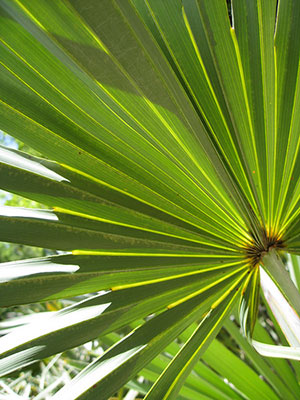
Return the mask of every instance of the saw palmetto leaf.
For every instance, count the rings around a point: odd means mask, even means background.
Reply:
[[[107,398],[143,369],[193,323],[197,324],[173,358],[148,394],[148,398],[175,398],[206,348],[218,333],[225,317],[236,303],[240,303],[240,321],[244,334],[251,343],[258,311],[261,263],[275,281],[292,307],[299,313],[299,294],[278,256],[280,249],[297,255],[300,251],[299,133],[299,53],[300,4],[298,0],[232,1],[230,14],[225,0],[89,0],[0,0],[0,128],[42,154],[44,159],[0,146],[0,188],[49,206],[48,210],[2,207],[0,214],[0,240],[60,250],[65,254],[45,258],[8,263],[0,265],[1,305],[7,306],[94,293],[92,297],[45,317],[45,324],[20,327],[0,340],[1,357],[0,372],[4,374],[102,335],[110,334],[143,318],[143,322],[82,372],[71,384],[56,394],[57,398]],[[267,363],[261,362],[252,354],[251,359],[267,378],[273,390],[263,382],[252,385],[246,397],[293,398],[295,387],[290,391],[274,376]],[[211,345],[227,357],[229,367],[231,358],[221,344]],[[291,348],[292,358],[298,357],[297,349]],[[296,284],[300,274],[293,272]]]

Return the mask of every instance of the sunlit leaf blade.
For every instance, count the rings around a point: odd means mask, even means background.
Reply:
[[[207,246],[178,239],[164,236],[159,240],[159,236],[150,232],[147,238],[147,233],[134,230],[115,225],[111,225],[96,219],[84,218],[73,213],[56,212],[3,206],[0,210],[0,218],[3,231],[1,239],[13,242],[21,242],[25,244],[43,247],[63,250],[82,249],[99,250],[99,253],[111,253],[118,252],[132,254],[149,254],[153,253],[160,254],[171,254],[175,255],[184,254],[201,256],[205,247],[208,254],[219,256],[223,254],[228,257],[242,258],[240,253],[218,249],[214,250]],[[38,240],[36,240],[36,230],[40,233]]]
[[[298,218],[296,218],[295,221],[290,224],[287,228],[285,233],[286,243],[291,253],[299,254],[300,252],[300,224]]]
[[[13,26],[20,32],[19,38],[15,35],[11,37],[9,30],[5,30],[5,24],[11,24],[10,18],[4,18],[3,24],[3,33],[5,37],[4,41],[8,47],[13,46],[19,58],[27,55],[29,51],[34,51],[36,55],[36,59],[27,59],[28,67],[32,70],[38,69],[40,78],[44,78],[44,83],[49,87],[48,80],[51,84],[49,90],[53,91],[52,87],[58,85],[61,91],[68,99],[72,94],[71,102],[76,104],[80,101],[80,109],[84,106],[84,111],[93,119],[97,118],[101,115],[103,125],[106,116],[108,112],[108,125],[105,131],[113,129],[115,132],[116,124],[121,124],[121,131],[118,127],[118,135],[122,135],[122,131],[127,133],[126,140],[128,135],[136,137],[134,145],[136,154],[138,148],[138,154],[142,152],[142,147],[146,147],[147,159],[141,160],[132,167],[129,173],[130,164],[129,161],[130,155],[126,150],[127,158],[126,162],[118,165],[114,163],[121,159],[122,155],[118,150],[118,156],[110,156],[108,160],[104,153],[103,140],[99,140],[100,131],[97,134],[97,126],[93,125],[87,128],[89,135],[77,129],[76,134],[73,127],[68,128],[65,126],[63,130],[58,133],[52,130],[51,123],[47,126],[43,120],[43,125],[47,127],[48,135],[50,140],[55,139],[57,146],[60,140],[62,147],[66,146],[65,140],[73,142],[76,147],[70,148],[70,157],[73,153],[73,157],[66,159],[66,153],[64,157],[60,157],[59,152],[49,154],[49,145],[44,143],[41,150],[46,154],[55,159],[62,162],[68,162],[69,165],[89,173],[93,170],[94,177],[97,169],[100,168],[99,160],[96,162],[95,158],[90,156],[100,156],[105,163],[101,162],[102,176],[106,174],[111,186],[114,180],[112,176],[115,176],[115,181],[118,188],[122,188],[122,184],[112,168],[122,170],[129,178],[122,177],[123,187],[126,180],[127,189],[128,193],[145,199],[146,191],[142,189],[138,195],[136,183],[132,184],[130,190],[130,181],[133,177],[134,182],[142,180],[143,184],[150,187],[152,186],[146,177],[149,174],[153,158],[149,159],[149,155],[157,159],[156,153],[162,157],[169,163],[169,169],[171,174],[176,173],[177,158],[184,162],[184,160],[188,160],[188,169],[186,165],[184,168],[193,173],[193,179],[189,178],[179,192],[179,197],[173,189],[175,202],[180,202],[182,190],[189,187],[193,188],[192,191],[197,192],[197,198],[200,194],[198,184],[196,184],[195,179],[204,179],[202,186],[207,193],[208,185],[212,188],[208,193],[215,193],[219,196],[223,188],[219,185],[215,190],[213,187],[218,180],[213,178],[213,172],[212,167],[206,172],[200,173],[199,166],[192,167],[196,161],[196,157],[190,153],[197,149],[197,159],[207,159],[205,154],[201,155],[202,150],[197,139],[193,137],[193,133],[188,131],[189,125],[185,127],[177,116],[178,123],[176,127],[174,117],[179,113],[180,118],[187,118],[182,116],[181,112],[176,104],[171,100],[167,91],[162,91],[162,86],[160,82],[164,77],[157,76],[157,72],[144,55],[145,50],[130,32],[122,20],[121,14],[124,10],[121,11],[115,4],[110,2],[104,3],[97,3],[97,8],[98,12],[102,13],[102,8],[107,12],[111,9],[115,19],[115,23],[119,23],[119,32],[115,32],[116,36],[105,36],[107,43],[103,44],[100,39],[95,40],[95,34],[103,40],[106,31],[109,27],[105,25],[99,27],[98,25],[94,26],[93,16],[96,14],[90,14],[88,10],[79,2],[73,4],[78,12],[82,13],[83,18],[88,18],[90,26],[83,27],[82,34],[85,41],[89,42],[95,49],[88,71],[82,71],[82,58],[84,53],[88,51],[88,47],[79,44],[78,48],[72,46],[66,41],[62,39],[62,31],[59,36],[55,34],[55,42],[51,42],[53,46],[58,47],[57,53],[62,49],[70,51],[80,67],[80,71],[78,72],[79,67],[76,65],[77,70],[67,78],[64,72],[64,77],[68,80],[72,79],[78,82],[78,73],[81,80],[83,73],[88,83],[93,85],[96,95],[104,99],[104,104],[97,101],[97,106],[98,112],[97,116],[91,115],[96,106],[96,99],[94,95],[92,100],[87,98],[83,106],[84,98],[78,95],[75,100],[76,91],[74,91],[74,83],[69,82],[65,81],[63,89],[58,78],[62,73],[61,69],[66,69],[65,64],[70,67],[71,60],[69,58],[60,62],[59,74],[55,73],[55,66],[58,62],[55,57],[52,63],[49,59],[48,65],[41,65],[39,59],[45,51],[38,42],[29,42],[24,40],[27,33],[20,26]],[[41,25],[46,29],[51,27],[50,32],[56,27],[57,21],[54,26],[51,21],[51,16],[58,12],[61,7],[66,14],[64,21],[64,25],[66,30],[70,29],[67,24],[84,23],[75,15],[77,14],[62,5],[50,4],[47,2],[43,2],[43,13],[39,16]],[[134,116],[134,121],[130,124],[140,122],[142,110],[146,109],[148,113],[147,130],[152,130],[147,134],[144,132],[143,136],[140,132],[141,126],[137,132],[128,126],[128,121],[116,120],[107,103],[116,102],[115,107],[119,108],[118,103],[126,104],[126,107],[133,108],[126,111],[128,120],[128,113]],[[142,75],[138,76],[136,72],[132,76],[132,71],[128,71],[128,67],[127,62],[118,52],[119,41],[117,35],[127,35],[130,42],[132,42],[132,57],[138,57],[141,63],[141,56],[145,61],[144,68]],[[149,83],[151,75],[153,76],[151,93],[154,93],[153,88],[153,84],[159,85],[159,97],[156,102],[161,103],[172,111],[172,120],[164,108],[157,109],[157,106],[151,103],[144,96],[149,95]],[[24,2],[28,8],[27,13],[23,9],[19,17],[21,23],[33,24],[31,19],[41,6],[40,1],[35,7],[33,3]],[[110,84],[117,85],[121,85],[121,89],[133,93],[131,102],[124,103],[122,91],[115,91],[114,88],[110,88]],[[26,86],[20,87],[21,83],[13,79],[14,84],[18,86],[18,90],[24,90],[24,99],[28,96],[37,96]],[[176,153],[177,148],[180,155],[170,164],[169,155],[163,155],[165,148],[172,148],[172,152],[173,158]],[[117,147],[120,141],[125,142],[121,137],[106,149],[110,152]],[[5,12],[13,12],[15,6],[13,4],[4,2]],[[98,164],[98,168],[95,169],[88,168],[86,156],[88,156],[92,163]],[[181,172],[179,181],[177,177],[171,186],[176,185],[184,180],[185,173]],[[156,146],[161,150],[161,140],[165,140],[163,151],[158,151],[153,148],[153,139]],[[31,129],[32,143],[33,146],[38,145],[37,141],[33,132]],[[211,201],[205,192],[203,196],[203,201],[209,205]],[[110,83],[108,82],[101,82],[102,78],[107,79],[109,75],[115,80]],[[26,105],[18,105],[18,111],[25,115],[26,111],[22,109]],[[147,169],[143,169],[142,175],[137,172],[143,165],[147,165]],[[103,64],[103,60],[98,57],[106,54],[107,62]],[[154,175],[161,176],[168,168],[164,168],[159,174]],[[114,136],[105,134],[104,138],[107,140]],[[163,165],[163,161],[157,160],[155,165]],[[85,91],[87,96],[92,97],[87,87]],[[170,182],[170,177],[161,184],[166,187],[166,182]],[[48,43],[53,37],[51,36],[44,39]],[[151,136],[161,134],[161,138],[153,138]],[[102,67],[100,70],[98,60],[101,60]],[[39,41],[41,34],[45,36],[45,32],[39,32]],[[138,145],[141,139],[143,144],[146,141],[145,145]],[[104,108],[103,113],[99,111],[99,107]],[[155,192],[159,188],[155,183]],[[144,130],[145,120],[141,125]],[[109,92],[107,95],[107,83],[109,87]],[[221,205],[224,201],[224,195],[220,203]],[[190,113],[194,112],[189,105]],[[68,103],[64,100],[64,104],[68,107]],[[196,129],[200,128],[198,121]],[[124,150],[124,144],[122,144],[122,153]],[[145,80],[144,75],[147,76],[147,83]],[[26,126],[32,123],[29,120]],[[72,122],[66,121],[69,126]],[[204,163],[201,169],[206,168]],[[129,6],[121,6],[127,9]],[[97,83],[91,78],[97,79]],[[142,116],[146,116],[144,110]],[[78,152],[82,157],[78,158]],[[147,48],[148,39],[145,44]],[[168,198],[171,199],[169,191]],[[139,83],[139,90],[136,81]],[[79,40],[74,37],[74,41]],[[140,88],[146,92],[141,92]],[[44,107],[49,107],[48,103]],[[60,120],[63,116],[58,116]],[[196,120],[194,115],[194,125]],[[184,124],[188,125],[184,119]],[[12,100],[7,99],[8,103]],[[176,89],[178,90],[182,92],[182,89]],[[53,68],[49,68],[54,64]],[[4,70],[2,75],[4,78]],[[68,93],[72,89],[72,93]],[[184,96],[183,92],[180,96]],[[86,155],[87,151],[90,155]],[[112,165],[110,169],[108,165]],[[104,73],[107,69],[107,74]],[[153,197],[150,202],[153,202]],[[75,151],[77,155],[75,158]],[[10,53],[8,52],[8,58]]]
[[[273,325],[277,335],[277,337],[273,338],[272,335],[266,334],[265,330],[259,329],[261,325],[256,324],[254,335],[254,339],[260,342],[272,345],[277,344],[281,344],[285,346],[289,345],[282,331],[281,330],[279,325],[271,310],[267,301],[266,301],[264,296],[262,296],[263,303],[267,310],[268,314],[270,317],[271,324]],[[291,364],[295,379],[297,380],[297,387],[299,388],[300,377],[300,373],[299,362],[294,360],[289,360],[290,364]],[[275,369],[279,368],[280,370],[283,368],[281,363],[282,359],[278,358],[268,358],[268,362],[273,365]],[[285,367],[285,374],[287,371]],[[264,326],[268,326],[265,323]],[[256,331],[259,330],[259,333]]]
[[[243,350],[247,356],[253,363],[260,373],[266,378],[269,383],[279,396],[284,397],[291,399],[295,399],[299,394],[299,388],[297,384],[295,393],[295,385],[290,383],[293,378],[286,371],[286,365],[280,365],[280,370],[282,373],[278,377],[270,365],[268,365],[268,362],[261,357],[255,350],[249,341],[243,336],[238,328],[234,322],[227,319],[224,325],[226,329]],[[282,377],[285,376],[285,379]],[[280,360],[284,362],[286,361]]]
[[[239,316],[240,322],[243,332],[246,337],[252,337],[253,332],[255,325],[258,313],[259,300],[260,278],[260,272],[258,266],[249,272],[248,280],[245,283],[243,290],[243,296],[241,299],[239,307]]]
[[[225,239],[224,229],[220,224],[220,233],[216,235],[216,225],[212,228],[206,219],[198,229],[195,225],[190,225],[185,222],[146,206],[134,200],[130,201],[126,195],[117,192],[103,186],[100,181],[92,181],[87,177],[81,176],[55,163],[32,157],[27,157],[24,153],[0,147],[0,158],[2,162],[0,166],[0,174],[3,187],[5,189],[43,203],[60,210],[83,216],[107,223],[112,223],[121,226],[139,229],[137,234],[140,238],[143,234],[142,230],[180,238],[208,244],[219,241],[221,247],[224,247],[223,243]],[[229,244],[235,236],[235,242],[242,232],[242,231],[232,236],[231,228],[227,233]],[[134,212],[124,208],[125,203],[127,207],[134,208]],[[172,225],[162,222],[162,219],[172,223]],[[194,234],[186,230],[194,230]],[[151,214],[148,218],[145,213]],[[186,229],[181,229],[177,225],[181,226]],[[124,207],[116,207],[118,205]]]
[[[227,9],[225,2],[221,3],[217,1],[184,1],[183,5],[188,27],[193,35],[197,51],[202,59],[204,58],[204,52],[201,56],[201,51],[208,51],[210,61],[213,65],[215,70],[215,74],[210,75],[210,79],[217,80],[223,100],[230,109],[230,118],[233,129],[231,131],[233,136],[226,140],[222,141],[221,147],[226,153],[225,146],[226,141],[232,149],[232,142],[237,144],[239,155],[241,161],[249,183],[255,198],[261,195],[262,188],[261,184],[259,163],[254,139],[253,126],[249,110],[249,100],[246,93],[245,78],[241,63],[241,57],[234,30],[230,26]],[[202,47],[201,38],[205,38],[206,43]],[[212,30],[211,26],[217,26],[218,29]],[[262,196],[259,203],[263,206]],[[198,29],[202,30],[203,34],[201,35]],[[261,214],[262,210],[256,210]],[[255,184],[257,189],[253,188]],[[235,77],[234,81],[231,76]]]
[[[299,328],[299,316],[296,314],[299,313],[299,291],[291,280],[279,256],[272,249],[263,256],[263,266],[267,272],[261,269],[261,282],[263,291],[267,301],[277,321],[292,347],[276,346],[259,342],[256,340],[252,341],[252,337],[258,310],[259,290],[259,269],[256,268],[246,285],[244,296],[241,300],[240,307],[240,321],[244,335],[247,337],[261,355],[272,357],[287,357],[293,359],[299,359],[299,338],[296,333]],[[282,293],[272,281],[268,274],[274,279],[281,289]],[[249,284],[250,280],[254,281]]]
[[[248,99],[251,119],[253,126],[253,133],[255,137],[255,145],[257,149],[257,156],[260,168],[261,180],[264,192],[265,218],[265,222],[269,231],[273,217],[274,188],[275,162],[275,150],[276,142],[274,137],[275,123],[275,71],[274,46],[274,32],[277,1],[273,0],[263,2],[259,1],[245,2],[233,0],[232,4],[233,22],[234,31],[235,31],[240,53]]]
[[[294,255],[291,255],[290,254],[289,259],[288,267],[291,278],[292,279],[294,283],[298,288],[299,290],[300,284],[300,263],[299,256]]]
[[[102,356],[80,373],[73,381],[70,387],[66,386],[56,394],[56,399],[69,398],[80,398],[85,399],[98,397],[100,399],[105,399],[114,392],[121,382],[124,383],[160,352],[166,345],[176,337],[192,322],[199,318],[205,311],[205,305],[207,312],[216,300],[216,296],[213,301],[206,299],[201,306],[193,304],[195,299],[189,301],[190,304],[184,303],[172,308],[156,317],[150,320],[123,339],[110,349]],[[234,295],[230,292],[237,286],[234,284],[229,287],[229,293],[227,287],[227,294],[230,298]]]
[[[149,285],[165,281],[166,288],[172,288],[172,282],[178,282],[178,291],[181,286],[184,291],[191,284],[192,288],[200,290],[201,286],[217,283],[218,278],[223,279],[236,273],[240,270],[246,269],[243,262],[233,260],[226,263],[219,259],[212,260],[206,257],[202,258],[192,257],[160,257],[155,255],[143,256],[139,255],[131,256],[108,255],[90,256],[85,255],[81,256],[66,255],[7,263],[0,264],[1,278],[1,306],[7,306],[81,295],[90,292],[115,288],[124,288],[137,287],[144,284]],[[34,285],[35,291],[31,290]]]
[[[263,258],[262,265],[264,269],[273,280],[282,293],[298,315],[300,315],[300,293],[299,291],[292,281],[279,255],[273,249],[266,254],[265,254]]]
[[[210,285],[204,281],[195,283],[195,277],[190,278],[190,284],[181,279],[172,281],[170,280],[156,283],[140,284],[128,289],[114,289],[110,292],[98,295],[62,310],[51,314],[41,322],[29,324],[25,327],[22,326],[0,340],[1,355],[0,366],[1,375],[37,360],[86,342],[98,336],[115,330],[139,318],[144,317],[153,312],[157,312],[167,307],[178,310],[182,309],[181,303],[186,305],[202,303],[208,297],[215,296],[211,304],[218,298],[216,292],[220,297],[225,289],[231,288],[233,278],[219,277],[219,286],[213,278]],[[235,275],[234,282],[239,281],[247,273],[243,270]],[[28,348],[36,349],[33,356],[32,352],[27,353]],[[71,334],[76,330],[76,335]]]
[[[179,72],[181,77],[187,85],[188,89],[196,102],[206,123],[220,134],[228,135],[228,127],[223,115],[219,113],[220,107],[218,101],[223,99],[216,99],[216,94],[212,90],[212,86],[208,79],[204,66],[200,63],[204,61],[197,59],[198,54],[193,47],[193,43],[190,39],[188,30],[186,28],[182,13],[181,4],[179,3],[168,1],[162,3],[158,3],[154,1],[148,1],[147,3],[154,23],[157,24],[162,39]],[[137,8],[146,19],[147,10],[143,10],[141,2],[136,1]],[[211,60],[206,52],[205,62],[209,63]],[[234,155],[234,149],[228,147],[230,155]],[[202,48],[204,52],[205,40],[204,35],[202,35],[203,41]],[[237,162],[236,174],[239,174],[240,167]],[[221,90],[217,82],[218,87],[213,90]],[[234,157],[230,158],[234,163]],[[169,23],[165,23],[168,18]],[[227,110],[224,105],[225,113]],[[150,23],[148,18],[146,22]],[[211,74],[213,69],[210,69]],[[172,16],[170,19],[170,12]]]
[[[268,399],[276,399],[280,398],[269,386],[267,383],[260,379],[258,375],[245,363],[244,363],[229,350],[219,341],[213,341],[212,343],[202,357],[205,362],[213,366],[214,369],[223,376],[229,374],[231,383],[233,384],[249,398],[257,399],[258,398],[267,400]]]
[[[299,68],[300,44],[292,39],[299,35],[300,9],[300,4],[296,1],[281,1],[278,6],[278,14],[275,37],[275,54],[277,77],[277,114],[276,129],[277,133],[276,144],[276,186],[275,199],[278,195],[277,210],[277,216],[276,223],[279,228],[283,227],[287,221],[295,218],[299,211],[299,206],[297,210],[294,205],[299,204],[299,156],[299,126],[300,121],[299,114],[300,98]]]
[[[280,371],[280,378],[286,385],[287,381],[290,389],[294,393],[295,398],[299,397],[299,381],[297,372],[297,368],[298,362],[289,361],[281,358],[268,358],[264,360],[271,366],[274,371]],[[267,331],[265,322],[261,320],[259,321],[261,322],[256,324],[254,334],[254,339],[260,342],[272,345],[276,345],[276,338],[272,338]],[[278,326],[278,330],[276,321],[273,316],[272,320],[274,320],[277,333],[281,333]]]
[[[234,303],[236,296],[225,299],[213,309],[210,312],[199,325],[192,335],[168,366],[160,376],[144,399],[153,400],[158,398],[162,399],[176,399],[179,392],[187,377],[191,372],[203,353],[217,334],[224,320],[230,311]]]
[[[299,361],[300,359],[300,346],[296,347],[281,346],[279,345],[275,346],[262,343],[253,340],[252,343],[256,350],[262,355],[268,357],[279,357],[286,358]]]
[[[280,327],[292,349],[296,350],[296,348],[300,349],[300,337],[299,333],[300,329],[300,319],[295,310],[291,307],[277,287],[265,271],[261,270],[262,276],[262,287],[264,295]],[[256,342],[256,347],[261,348],[261,346]],[[274,346],[273,352],[276,353],[276,346]],[[271,346],[269,344],[267,349],[271,350]]]
[[[229,113],[211,54],[204,30],[197,9],[196,2],[183,3],[185,16],[183,17],[180,3],[169,1],[159,3],[149,0],[147,4],[153,21],[150,20],[147,11],[139,1],[134,2],[157,39],[157,32],[153,29],[152,21],[158,27],[159,32],[158,43],[162,46],[162,50],[168,49],[168,56],[173,58],[175,69],[180,75],[180,79],[185,82],[187,91],[192,98],[192,102],[197,105],[197,112],[201,114],[210,137],[215,141],[222,143],[221,151],[227,162],[232,163],[231,171],[243,186],[243,191],[237,194],[239,201],[246,206],[245,214],[250,214],[250,224],[254,224],[255,218],[244,198],[245,194],[251,200],[252,195],[249,191],[249,185],[237,153],[236,144],[229,133],[234,131]],[[190,22],[185,18],[189,12],[193,23],[196,19],[197,25],[190,26]],[[225,3],[221,5],[217,3],[225,12],[226,21],[228,22]],[[199,50],[195,37],[202,42]]]
[[[181,394],[177,395],[177,399],[186,398],[192,399],[201,395],[214,398],[215,397],[224,400],[230,400],[234,399],[239,400],[240,398],[234,390],[233,390],[220,379],[220,377],[202,363],[197,363],[197,374],[194,368],[192,375],[191,373],[187,378],[179,393]],[[156,380],[163,371],[163,370],[169,363],[170,359],[163,354],[160,354],[157,358],[141,371],[140,375],[153,382]],[[170,346],[168,346],[165,351],[171,354]],[[199,375],[204,369],[208,374]],[[179,348],[175,350],[179,351]]]
[[[299,396],[299,386],[288,363],[282,359],[275,358],[263,360],[260,356],[240,333],[234,322],[225,322],[226,328],[240,345],[243,352],[243,359],[239,358],[237,353],[228,347],[231,361],[231,366],[235,366],[235,368],[220,368],[219,346],[212,344],[214,357],[207,357],[206,362],[209,360],[209,364],[197,363],[193,371],[188,380],[192,377],[200,376],[208,380],[208,382],[214,382],[214,388],[217,384],[216,380],[211,381],[213,372],[210,368],[220,372],[222,377],[238,392],[235,392],[226,385],[222,387],[222,394],[219,394],[220,399],[227,395],[229,399],[240,398],[239,394],[251,398],[255,398],[260,394],[253,392],[255,387],[251,382],[259,380],[259,374],[263,374],[268,383],[272,386],[276,394],[280,397],[285,397],[291,399],[297,399]],[[168,361],[167,354],[174,356],[180,349],[180,345],[174,341],[165,351],[165,355],[166,360],[158,370],[159,362],[164,357],[162,354],[155,364],[156,368],[152,367],[153,371],[162,371],[167,365]],[[188,340],[193,331],[198,325],[193,323],[179,338],[184,342]],[[261,323],[256,323],[256,330],[260,327],[259,331],[260,335],[258,336],[261,341],[267,342],[268,332],[262,328]],[[241,363],[242,372],[241,373],[242,379],[238,379],[236,375],[239,371],[239,365],[242,360],[246,367],[245,369]],[[153,381],[153,375],[145,375]],[[205,394],[209,395],[209,387],[208,385]],[[262,331],[267,336],[261,335]],[[206,351],[210,354],[210,348]],[[249,363],[250,359],[254,364]],[[272,363],[271,367],[267,364]],[[179,393],[183,394],[184,390]]]
[[[178,397],[185,396],[188,388],[192,388],[202,394],[211,397],[215,397],[226,400],[233,399],[239,399],[241,398],[234,389],[225,383],[222,378],[217,374],[208,366],[202,362],[195,363],[195,365],[192,373],[187,377]],[[154,382],[168,365],[170,361],[170,357],[175,357],[182,347],[179,343],[181,341],[185,342],[189,339],[193,332],[197,327],[197,323],[193,323],[179,336],[179,341],[174,341],[167,346],[164,351],[158,356],[140,372],[140,375],[153,382]],[[195,392],[190,394],[192,399],[196,396]]]

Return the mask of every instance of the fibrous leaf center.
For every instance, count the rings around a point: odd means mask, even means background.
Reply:
[[[276,235],[268,235],[266,231],[264,229],[263,234],[263,239],[260,243],[256,240],[255,240],[245,248],[246,254],[252,266],[255,266],[260,263],[262,256],[267,252],[274,248],[281,249],[285,247],[283,239],[279,237]]]

